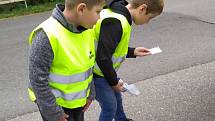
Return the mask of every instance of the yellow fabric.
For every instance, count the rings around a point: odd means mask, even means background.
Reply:
[[[120,58],[122,58],[126,56],[128,51],[128,47],[130,38],[131,30],[131,26],[128,21],[126,17],[120,14],[116,13],[115,14],[112,10],[108,9],[105,9],[101,11],[100,16],[101,18],[94,27],[95,36],[97,41],[96,42],[98,43],[100,31],[102,20],[104,20],[106,18],[115,18],[119,20],[120,20],[123,31],[121,39],[113,55],[115,59],[116,58],[122,57]],[[94,68],[94,73],[96,73],[98,75],[103,76],[103,74],[99,68]],[[120,64],[118,63],[113,63],[113,66],[115,69],[120,67],[121,63]]]
[[[31,34],[29,40],[30,45],[35,34],[39,29],[43,29],[43,30],[46,34],[48,37],[54,54],[54,58],[50,69],[50,73],[62,76],[73,76],[71,75],[82,73],[88,70],[94,66],[95,62],[95,57],[94,36],[92,30],[88,30],[84,31],[81,33],[73,33],[68,30],[61,25],[57,20],[51,17],[48,19],[36,28]],[[56,98],[57,100],[56,101],[58,105],[68,108],[74,108],[81,107],[86,104],[86,100],[88,95],[89,95],[89,91],[88,87],[92,80],[92,73],[90,77],[85,80],[80,80],[80,82],[78,82],[70,84],[66,84],[58,83],[53,80],[49,83],[49,87],[52,89],[59,90],[64,93],[70,93],[82,91],[87,90],[87,94],[85,98],[81,99],[69,100],[65,100],[62,98]],[[32,100],[35,100],[35,96],[33,92],[30,90],[29,95]]]
[[[36,97],[33,91],[29,88],[28,87],[28,91],[29,97],[32,102],[36,101]]]

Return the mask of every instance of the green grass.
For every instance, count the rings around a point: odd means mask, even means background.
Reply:
[[[55,7],[56,3],[63,3],[58,1],[56,2],[52,2],[41,4],[40,4],[33,6],[28,6],[28,8],[26,9],[24,4],[20,3],[9,4],[5,5],[1,5],[0,8],[0,19],[12,17],[17,16],[27,15],[30,14],[42,12],[51,10]]]

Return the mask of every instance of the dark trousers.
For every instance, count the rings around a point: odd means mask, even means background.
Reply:
[[[68,116],[69,114],[69,118],[66,120],[71,121],[84,121],[84,112],[82,112],[83,108],[82,106],[81,108],[77,108],[73,109],[63,108],[64,111]],[[50,121],[48,120],[41,114],[43,121]]]

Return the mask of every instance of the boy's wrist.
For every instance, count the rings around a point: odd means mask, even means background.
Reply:
[[[120,79],[118,78],[114,80],[111,80],[109,83],[110,86],[116,86],[118,83]]]

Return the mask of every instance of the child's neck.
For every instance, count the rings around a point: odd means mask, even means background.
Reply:
[[[133,10],[131,4],[129,4],[125,6],[128,10],[131,16],[132,20],[133,21],[135,10],[134,12],[134,8]]]
[[[72,10],[67,10],[65,7],[65,10],[63,12],[64,16],[68,23],[74,25],[74,26],[78,26],[79,24],[77,21],[77,17],[74,11]]]

